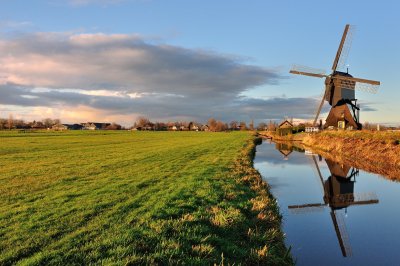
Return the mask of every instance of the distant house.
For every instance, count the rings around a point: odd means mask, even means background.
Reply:
[[[39,122],[33,121],[32,125],[31,123],[31,128],[34,129],[44,129],[45,127],[42,122],[38,121]]]
[[[201,125],[201,130],[204,131],[209,131],[209,126],[207,125],[203,125],[202,127]]]
[[[318,132],[320,131],[319,127],[305,127],[305,132],[309,133]]]
[[[102,123],[92,122],[82,123],[83,128],[82,126],[83,131],[84,130],[99,130],[106,129],[112,123]]]
[[[294,124],[290,123],[287,119],[280,124],[279,125],[276,131],[279,136],[284,136],[290,134],[292,134],[293,125]]]
[[[199,131],[200,129],[200,125],[195,124],[197,123],[191,122],[190,122],[188,126],[188,129],[191,131]]]
[[[178,130],[178,127],[175,125],[174,124],[171,128],[171,130],[176,131]]]
[[[51,129],[54,130],[59,131],[68,130],[68,125],[66,124],[57,124],[53,125]]]
[[[71,130],[82,130],[83,126],[80,124],[67,124],[68,129]]]

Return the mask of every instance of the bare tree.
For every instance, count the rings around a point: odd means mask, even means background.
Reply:
[[[215,131],[219,131],[218,132],[227,130],[227,126],[224,122],[220,121],[216,121],[215,130]]]
[[[265,131],[267,128],[267,124],[263,122],[262,122],[258,124],[257,129],[257,130],[261,131]]]
[[[149,123],[150,125],[150,120],[147,118],[143,116],[139,116],[136,121],[136,126],[139,127],[146,127]]]
[[[208,121],[208,126],[210,131],[216,131],[217,122],[214,118],[210,118]]]
[[[54,119],[53,122],[54,125],[61,125],[61,120],[59,119]]]
[[[0,130],[5,129],[6,129],[7,124],[7,120],[5,119],[0,119]]]
[[[9,114],[9,117],[7,122],[7,126],[10,131],[12,129],[14,124],[13,115],[11,114]]]
[[[245,122],[243,121],[241,121],[240,124],[240,130],[244,131],[247,130],[247,127]]]
[[[249,125],[249,130],[253,131],[254,129],[254,122],[252,119]]]
[[[54,123],[52,119],[50,118],[46,118],[42,120],[42,122],[45,128],[51,128],[52,125],[54,125]]]
[[[107,130],[121,130],[122,127],[120,127],[122,126],[114,122],[112,124],[107,126],[106,129]]]
[[[229,124],[231,130],[236,130],[238,126],[239,123],[236,121],[231,121]]]

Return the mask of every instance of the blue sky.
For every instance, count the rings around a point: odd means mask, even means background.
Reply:
[[[345,24],[356,25],[356,31],[348,59],[352,76],[382,81],[378,94],[356,92],[362,107],[362,121],[398,124],[400,111],[397,75],[400,69],[400,4],[396,1],[221,1],[73,0],[17,1],[0,1],[0,39],[3,45],[0,51],[9,55],[7,60],[0,61],[4,84],[0,84],[0,118],[11,114],[23,118],[39,118],[43,116],[59,116],[65,123],[89,119],[111,119],[124,124],[131,124],[139,114],[160,120],[190,119],[204,121],[211,116],[225,120],[257,120],[281,119],[286,115],[301,119],[311,118],[323,88],[323,80],[307,77],[293,76],[288,73],[293,63],[330,70]],[[144,43],[146,55],[154,65],[146,65],[147,72],[143,72],[143,64],[132,66],[131,75],[118,76],[118,83],[111,77],[106,79],[103,74],[92,69],[94,62],[86,65],[99,51],[110,54],[97,62],[106,66],[101,71],[115,70],[119,74],[131,66],[122,61],[123,55],[113,65],[107,66],[114,54],[121,55],[123,51],[143,51],[139,43]],[[39,65],[41,61],[64,69],[61,58],[67,58],[71,59],[65,66],[69,74],[54,72],[51,67],[41,69],[40,73],[26,65]],[[73,36],[84,36],[93,40],[77,51]],[[107,48],[98,48],[99,34],[107,39]],[[97,78],[102,85],[90,83],[83,77]],[[44,49],[33,49],[29,44],[40,46]],[[137,42],[132,47],[129,42]]]

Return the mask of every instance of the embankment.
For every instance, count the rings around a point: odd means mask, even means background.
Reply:
[[[388,132],[355,131],[351,132],[339,131],[326,131],[316,134],[308,135],[304,136],[302,143],[307,147],[326,157],[345,164],[350,164],[357,168],[382,175],[390,179],[400,181],[400,133]]]
[[[231,171],[232,176],[238,182],[250,187],[254,194],[253,198],[250,200],[251,204],[251,211],[254,216],[249,220],[252,220],[251,225],[247,233],[249,238],[249,242],[260,242],[257,244],[262,246],[258,249],[252,250],[252,254],[250,254],[250,258],[254,258],[254,261],[250,260],[246,263],[266,264],[271,265],[292,265],[293,261],[290,254],[290,249],[285,248],[284,239],[284,235],[281,229],[282,219],[277,202],[270,192],[268,184],[262,180],[262,176],[253,166],[253,160],[255,156],[256,146],[262,143],[261,137],[255,137],[248,142],[237,158]]]

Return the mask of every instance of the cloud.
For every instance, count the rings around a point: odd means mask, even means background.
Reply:
[[[0,69],[0,104],[34,108],[56,108],[66,110],[76,109],[95,110],[100,114],[105,115],[125,117],[131,114],[142,115],[161,120],[188,119],[204,121],[212,116],[223,120],[280,119],[285,115],[308,119],[314,111],[317,101],[312,98],[299,98],[273,97],[265,99],[258,99],[241,96],[247,91],[258,86],[277,85],[283,77],[276,70],[248,64],[242,58],[199,49],[189,49],[155,42],[133,34],[110,34],[35,33],[10,37],[0,41]]]
[[[257,99],[245,97],[237,97],[229,102],[216,103],[211,100],[197,99],[193,97],[188,98],[177,95],[152,93],[139,95],[133,95],[121,93],[112,95],[104,94],[105,92],[85,94],[86,91],[72,90],[42,89],[34,90],[28,87],[23,87],[12,84],[4,84],[0,86],[0,104],[30,107],[45,107],[57,109],[64,109],[69,111],[79,108],[98,110],[101,114],[100,118],[106,115],[120,116],[125,118],[130,115],[136,115],[143,114],[154,119],[165,120],[178,120],[182,119],[204,121],[211,117],[227,121],[236,120],[242,120],[249,121],[249,119],[261,120],[270,119],[282,119],[284,115],[293,116],[306,119],[312,114],[317,103],[317,100],[310,98],[284,98],[280,97],[265,99]]]

